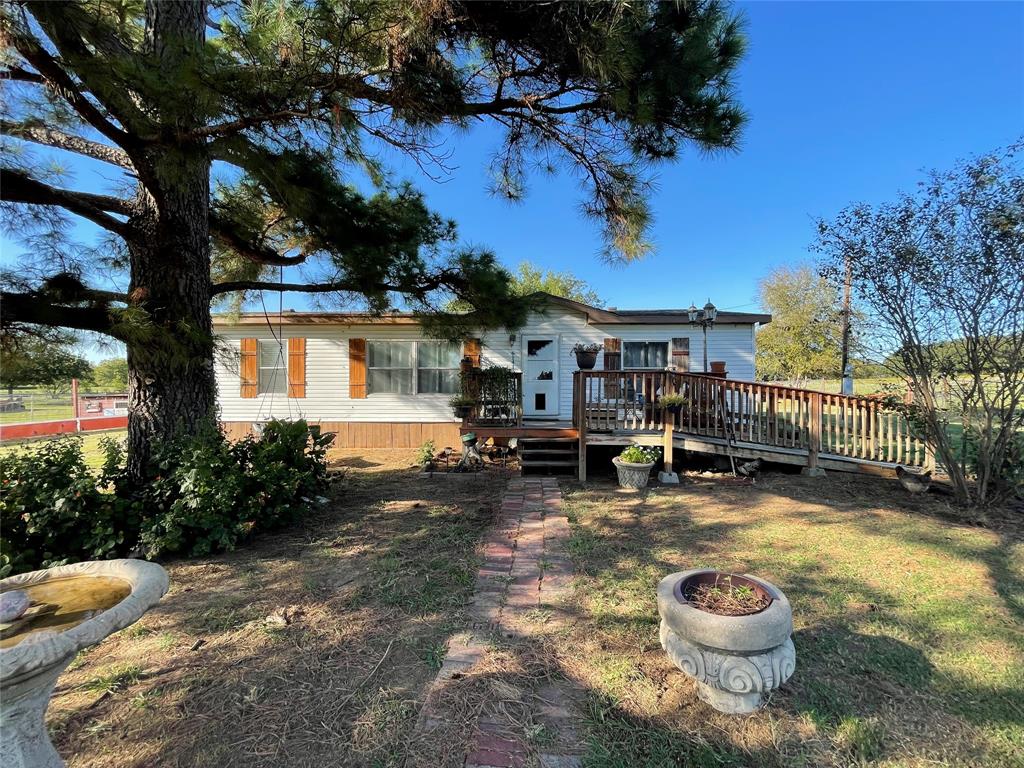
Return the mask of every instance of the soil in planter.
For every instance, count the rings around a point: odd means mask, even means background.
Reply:
[[[768,607],[772,599],[767,595],[746,585],[733,586],[729,579],[725,578],[715,583],[701,583],[690,586],[684,592],[684,596],[694,607],[712,614],[728,616],[740,616],[758,613]]]

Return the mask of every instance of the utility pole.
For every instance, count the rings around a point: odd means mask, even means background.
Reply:
[[[845,272],[842,315],[841,372],[841,394],[848,395],[853,395],[853,384],[852,367],[849,360],[849,352],[851,329],[851,301],[852,279],[852,263],[848,254],[845,258]]]

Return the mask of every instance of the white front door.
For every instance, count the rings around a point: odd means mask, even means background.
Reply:
[[[533,335],[522,337],[523,349],[523,412],[525,417],[554,417],[558,415],[559,346],[557,335]]]

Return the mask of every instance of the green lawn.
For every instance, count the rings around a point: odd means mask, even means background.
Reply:
[[[756,486],[727,486],[700,480],[674,488],[658,488],[641,497],[600,486],[572,493],[568,502],[574,529],[572,552],[578,572],[572,631],[555,644],[563,666],[590,689],[587,767],[639,766],[902,766],[1023,766],[1024,752],[1024,544],[1019,534],[951,524],[935,516],[945,508],[932,497],[909,499],[894,482],[832,474],[824,481],[781,475],[762,476]],[[748,718],[720,716],[697,699],[694,684],[668,661],[659,644],[655,586],[666,573],[696,567],[757,574],[779,584],[793,603],[798,667],[791,681],[772,697],[768,708]]]
[[[65,403],[59,402],[44,402],[35,404],[31,410],[17,411],[0,413],[0,424],[7,424],[66,419],[73,418],[73,410],[70,402]]]
[[[103,464],[103,454],[100,448],[100,442],[105,438],[123,440],[126,436],[126,430],[116,430],[94,433],[88,433],[80,435],[83,445],[83,453],[88,464],[96,469]],[[30,450],[34,446],[45,440],[54,439],[53,437],[48,437],[9,443],[0,444],[0,455],[15,451]]]

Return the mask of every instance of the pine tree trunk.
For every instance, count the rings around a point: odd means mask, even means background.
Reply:
[[[143,480],[153,444],[196,432],[214,417],[216,398],[210,306],[209,180],[210,161],[203,144],[171,140],[148,149],[146,185],[140,184],[135,201],[138,212],[132,221],[146,236],[129,246],[131,269],[129,305],[143,310],[143,321],[128,342],[129,392],[128,471],[135,480]],[[176,2],[149,0],[146,10],[147,48],[155,66],[173,82],[172,75],[198,52],[204,38],[206,3],[199,0]],[[161,123],[183,130],[198,124],[189,100],[168,99],[167,112],[161,115]]]

